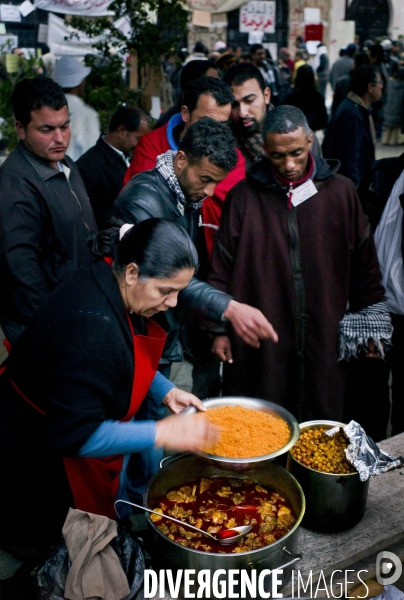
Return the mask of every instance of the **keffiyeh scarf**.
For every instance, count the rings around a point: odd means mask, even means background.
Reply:
[[[369,340],[373,340],[382,358],[385,358],[385,348],[391,345],[391,341],[393,329],[391,323],[390,314],[387,307],[386,302],[379,302],[354,313],[347,313],[340,322],[339,329],[339,360],[347,360],[352,356],[356,357],[360,350],[367,351]]]
[[[162,154],[157,157],[156,168],[164,179],[171,190],[175,193],[177,202],[177,209],[182,216],[184,216],[186,206],[190,206],[192,208],[197,209],[201,208],[203,201],[192,203],[188,203],[176,177],[173,164],[173,160],[177,152],[169,150],[163,154]]]

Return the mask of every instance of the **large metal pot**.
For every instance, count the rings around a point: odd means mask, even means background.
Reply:
[[[244,479],[254,479],[261,484],[288,498],[297,517],[297,521],[289,533],[272,545],[246,553],[232,554],[207,553],[183,546],[171,540],[161,533],[148,516],[148,521],[156,536],[154,563],[157,568],[177,570],[178,569],[193,569],[197,570],[208,569],[212,571],[219,569],[238,569],[257,570],[257,576],[264,569],[283,569],[283,575],[278,579],[282,581],[282,588],[291,578],[292,564],[301,559],[301,555],[296,554],[297,548],[298,529],[305,510],[305,499],[300,486],[292,475],[281,467],[271,462],[261,463],[249,471],[236,473],[232,470],[225,470],[195,455],[186,455],[174,458],[151,479],[144,495],[144,506],[154,508],[157,504],[157,499],[174,487],[202,477],[210,478],[225,477]],[[271,577],[265,577],[264,582],[266,591],[271,591]]]
[[[287,468],[296,478],[303,489],[307,504],[307,509],[303,521],[303,526],[316,531],[325,532],[338,532],[351,528],[361,520],[365,512],[369,485],[369,481],[361,482],[358,472],[340,475],[321,472],[310,468],[297,461],[289,452],[288,457]],[[344,424],[336,421],[315,420],[306,422],[300,424],[300,432],[310,429],[318,429],[324,427],[331,428],[335,426],[344,426]]]
[[[282,419],[287,422],[290,432],[290,436],[288,442],[282,447],[272,453],[256,457],[244,458],[233,458],[223,457],[201,451],[197,451],[198,454],[215,463],[217,467],[224,469],[239,470],[249,470],[263,462],[274,459],[286,453],[296,442],[300,434],[299,426],[295,417],[287,410],[281,406],[272,402],[262,399],[239,396],[225,396],[223,397],[211,398],[202,401],[207,410],[215,408],[227,406],[240,406],[273,415]],[[194,406],[190,406],[182,412],[185,413],[194,414],[197,412]]]

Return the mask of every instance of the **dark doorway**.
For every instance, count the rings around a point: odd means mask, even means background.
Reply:
[[[361,45],[367,39],[372,39],[380,37],[386,37],[389,23],[390,12],[388,0],[347,0],[346,11],[346,20],[351,20],[355,21],[356,27],[356,35],[359,36]]]
[[[264,34],[263,43],[277,43],[278,49],[288,45],[288,0],[276,0],[275,34]],[[239,30],[239,9],[236,9],[227,13],[228,20],[227,33],[227,43],[232,46],[238,46],[242,47],[244,51],[248,51],[248,33],[241,33]]]

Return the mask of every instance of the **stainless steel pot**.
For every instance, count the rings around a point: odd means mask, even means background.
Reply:
[[[257,570],[257,575],[264,569],[284,569],[280,579],[283,587],[291,578],[292,564],[301,559],[301,555],[297,554],[298,529],[305,511],[305,499],[301,488],[293,476],[281,467],[271,462],[261,463],[248,471],[235,474],[233,470],[225,470],[195,455],[173,457],[171,462],[153,476],[144,495],[144,507],[155,508],[158,498],[174,487],[202,477],[210,478],[225,477],[237,477],[241,479],[252,479],[288,498],[297,517],[297,521],[289,533],[272,545],[246,553],[232,554],[207,553],[183,546],[171,540],[160,532],[148,516],[149,525],[155,533],[156,538],[154,562],[157,569],[193,569],[197,570],[208,569],[212,571],[219,569],[238,569]],[[265,590],[271,591],[271,577],[265,577]]]
[[[296,460],[289,451],[288,456],[287,468],[296,478],[303,489],[307,504],[307,509],[303,521],[303,526],[316,531],[327,532],[337,532],[351,528],[361,520],[365,512],[369,485],[369,481],[361,482],[358,473],[344,474],[339,475],[321,472],[307,467]],[[336,421],[315,420],[306,422],[300,424],[300,431],[302,432],[308,429],[317,429],[324,427],[331,428],[335,426],[344,426],[344,424]]]
[[[273,459],[286,453],[296,442],[300,434],[299,426],[297,421],[291,413],[280,405],[261,399],[238,396],[226,396],[203,400],[203,404],[208,410],[214,408],[228,406],[241,406],[259,411],[279,417],[286,421],[290,430],[290,436],[288,442],[281,448],[276,451],[266,455],[248,458],[231,458],[218,456],[201,451],[196,452],[201,456],[214,463],[220,468],[235,470],[248,470],[262,463]],[[197,410],[191,406],[184,410],[183,413],[194,414]]]

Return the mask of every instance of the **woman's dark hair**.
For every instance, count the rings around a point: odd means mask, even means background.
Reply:
[[[183,269],[198,269],[198,255],[195,247],[190,237],[184,228],[172,221],[166,219],[150,218],[135,225],[124,234],[121,240],[119,240],[120,226],[111,228],[92,235],[88,244],[94,254],[100,257],[110,257],[114,260],[113,267],[115,272],[122,273],[128,264],[135,263],[139,267],[139,278],[155,278],[160,279],[171,277]]]
[[[298,88],[307,92],[312,92],[316,90],[316,83],[313,68],[309,65],[306,64],[299,67],[296,73],[295,85],[295,89]]]
[[[51,79],[46,77],[42,78],[24,79],[17,83],[11,95],[11,102],[15,119],[19,121],[25,129],[31,120],[31,115],[32,111],[47,107],[51,108],[57,111],[67,105],[67,100],[61,87]]]

